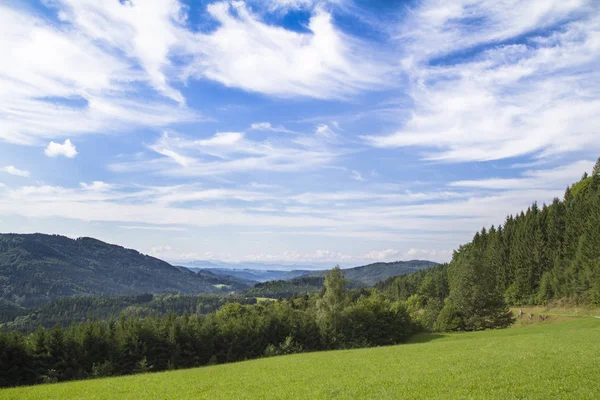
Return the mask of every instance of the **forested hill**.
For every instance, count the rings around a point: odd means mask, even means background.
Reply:
[[[375,263],[357,267],[342,270],[343,275],[347,280],[355,282],[360,282],[366,285],[371,286],[390,277],[408,274],[425,269],[434,267],[437,263],[431,261],[419,260],[412,260],[408,261],[401,261],[384,263],[384,262]],[[327,271],[318,271],[306,275],[313,277],[324,277]]]
[[[471,242],[460,247],[454,254],[450,264],[418,273],[389,279],[375,286],[395,298],[409,300],[411,307],[426,309],[422,316],[430,316],[429,321],[422,321],[424,325],[431,328],[437,318],[437,329],[480,329],[493,326],[494,321],[502,320],[507,305],[542,304],[556,300],[577,304],[600,305],[600,158],[591,175],[584,174],[581,180],[566,189],[563,200],[554,199],[552,204],[540,206],[536,203],[515,216],[508,216],[502,225],[482,230],[476,234]]]
[[[37,306],[55,298],[80,295],[129,295],[145,293],[179,293],[190,294],[227,292],[246,287],[236,282],[228,281],[209,273],[197,274],[181,267],[176,267],[158,259],[119,246],[108,244],[92,238],[81,238],[74,240],[63,236],[36,234],[27,235],[11,234],[0,234],[0,298],[25,307]]]
[[[404,262],[378,263],[352,268],[340,270],[342,274],[347,281],[346,289],[361,289],[369,287],[389,277],[403,275],[425,270],[438,265],[432,261],[413,260]],[[290,276],[294,277],[294,273],[302,273],[302,276],[286,279],[275,280],[259,283],[244,292],[246,296],[273,298],[283,298],[298,295],[316,294],[322,291],[325,276],[328,271],[291,271]]]

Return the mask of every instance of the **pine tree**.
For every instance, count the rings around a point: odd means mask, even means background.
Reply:
[[[599,157],[593,169],[592,175],[593,177],[600,176],[600,157]]]

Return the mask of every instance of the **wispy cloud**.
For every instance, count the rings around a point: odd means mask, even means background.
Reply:
[[[15,166],[10,165],[2,168],[2,172],[3,171],[12,175],[23,177],[27,177],[31,176],[29,171],[16,168]]]
[[[398,250],[392,249],[386,249],[380,251],[376,250],[372,250],[368,252],[365,256],[365,259],[379,261],[383,261],[393,259],[391,258],[397,259],[398,256],[400,252]]]
[[[373,50],[374,45],[344,34],[333,23],[331,14],[319,7],[314,10],[307,27],[310,33],[299,33],[265,23],[241,2],[219,2],[208,5],[207,11],[219,24],[218,28],[210,34],[198,34],[189,40],[186,50],[195,57],[195,61],[186,66],[186,76],[207,78],[231,87],[283,97],[304,96],[319,98],[343,98],[361,91],[378,89],[384,87],[385,75],[393,72],[386,64],[383,51],[379,54]]]
[[[127,230],[136,230],[161,231],[185,231],[185,228],[181,227],[156,226],[151,226],[131,225],[121,225],[123,226],[119,226],[119,228]],[[155,251],[155,253],[159,253],[157,252]]]
[[[294,133],[293,131],[289,130],[282,126],[274,126],[269,122],[261,122],[259,123],[252,123],[250,129],[251,130],[264,131],[279,132],[290,133]]]
[[[251,234],[253,238],[268,237],[270,229],[278,236],[289,235],[344,239],[352,238],[364,240],[366,245],[380,243],[366,259],[377,260],[419,258],[418,254],[429,254],[439,260],[449,253],[433,253],[447,250],[469,239],[473,232],[485,225],[502,223],[505,216],[527,207],[532,201],[547,202],[562,195],[565,182],[575,181],[582,173],[581,168],[591,170],[592,162],[576,163],[565,167],[525,172],[520,183],[506,182],[499,184],[454,182],[453,186],[481,187],[487,190],[478,193],[464,192],[445,193],[435,190],[418,194],[373,187],[367,192],[290,193],[290,189],[267,185],[246,189],[206,187],[201,185],[157,186],[152,187],[112,185],[96,182],[74,188],[43,186],[6,187],[0,193],[0,215],[18,215],[29,218],[57,218],[104,223],[116,223],[124,229],[153,230],[168,230],[233,227],[240,234],[249,229],[259,230]],[[544,183],[529,187],[532,178]],[[331,250],[332,259],[339,256],[340,250]],[[365,257],[365,253],[353,253],[351,257]],[[310,252],[297,250],[302,256]],[[390,247],[379,247],[383,242]]]
[[[161,174],[185,177],[247,173],[253,171],[295,172],[330,164],[345,151],[340,147],[334,147],[329,144],[330,136],[323,136],[318,131],[314,134],[277,139],[261,140],[253,139],[240,132],[221,132],[204,139],[194,139],[168,132],[148,148],[164,157],[142,161],[114,163],[109,167],[113,170],[120,172],[142,170],[153,170]]]
[[[60,7],[59,17],[63,20],[55,23],[33,15],[22,9],[0,5],[0,36],[11,39],[0,41],[0,52],[11,55],[0,60],[0,85],[4,88],[0,94],[0,140],[23,144],[40,144],[40,140],[70,137],[88,133],[101,133],[128,130],[142,126],[163,126],[174,122],[196,118],[196,113],[147,94],[143,96],[145,84],[149,83],[163,92],[169,91],[167,86],[160,86],[161,78],[156,65],[162,65],[159,59],[154,63],[147,60],[150,54],[160,54],[157,39],[152,38],[150,47],[147,36],[139,37],[128,29],[115,29],[118,20],[133,15],[140,23],[153,24],[151,12],[142,14],[116,1],[109,4],[87,1],[60,1],[51,3]],[[145,69],[141,72],[137,62],[132,62],[137,51],[118,40],[131,40],[148,49],[137,59]],[[148,5],[168,4],[162,2],[140,2]],[[150,24],[153,35],[159,27]]]
[[[549,169],[535,170],[529,170],[524,172],[521,177],[511,178],[489,178],[478,180],[467,180],[451,182],[449,186],[487,189],[512,190],[539,188],[564,188],[572,183],[575,177],[584,172],[581,171],[590,171],[595,162],[591,160],[587,161],[583,160],[574,163]]]
[[[600,123],[600,92],[596,84],[600,79],[596,66],[600,61],[600,22],[598,8],[590,2],[534,1],[525,3],[481,1],[477,2],[446,2],[428,1],[416,10],[417,25],[408,25],[402,39],[407,42],[407,54],[403,63],[411,79],[410,93],[415,105],[411,115],[397,132],[389,135],[372,135],[364,137],[375,147],[416,147],[421,149],[425,159],[454,162],[495,160],[526,155],[541,157],[580,151],[599,151],[597,127]],[[573,21],[568,20],[573,13],[581,17]]]
[[[352,172],[351,170],[351,175],[352,179],[356,180],[357,181],[365,181],[365,179],[359,171],[353,170]]]
[[[126,55],[134,57],[145,72],[143,79],[147,80],[153,87],[164,95],[180,103],[184,102],[184,96],[169,84],[167,71],[174,66],[169,57],[174,48],[180,45],[181,38],[185,35],[184,25],[186,17],[183,5],[177,0],[150,0],[130,2],[126,1],[99,2],[94,0],[59,0],[55,3],[60,6],[60,16],[62,20],[72,24],[92,39],[105,43],[113,50],[125,52]]]

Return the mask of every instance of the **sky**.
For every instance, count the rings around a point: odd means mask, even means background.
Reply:
[[[358,265],[369,262],[420,259],[449,262],[453,251],[484,226],[502,224],[508,214],[563,196],[566,187],[591,170],[600,150],[600,3],[592,0],[409,0],[276,0],[218,1],[191,0],[0,0],[0,197],[0,232],[36,232],[95,237],[174,262],[211,260],[298,264],[305,263]]]

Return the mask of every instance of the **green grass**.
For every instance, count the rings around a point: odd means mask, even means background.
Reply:
[[[566,321],[547,322],[501,330],[471,333],[418,335],[408,344],[391,347],[303,354],[188,370],[12,389],[0,391],[0,399],[293,399],[453,399],[461,398],[510,399],[600,399],[600,319],[583,317]]]
[[[225,288],[227,289],[231,289],[231,286],[230,285],[220,284],[214,284],[213,287],[214,287],[221,290],[221,289]]]

